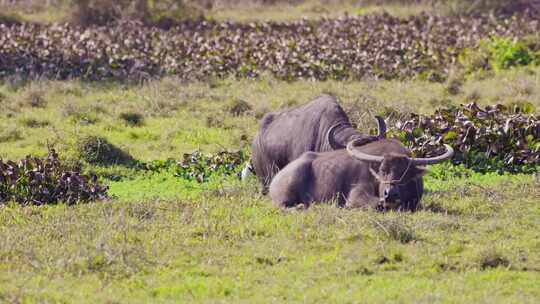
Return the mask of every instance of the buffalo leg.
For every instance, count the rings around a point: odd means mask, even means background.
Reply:
[[[307,186],[311,178],[311,159],[299,159],[291,163],[276,175],[272,181],[269,188],[269,193],[275,206],[279,208],[287,208],[294,207],[301,204],[305,204],[307,208],[311,202],[311,197],[310,190]]]
[[[376,208],[379,203],[379,199],[377,196],[373,195],[374,191],[373,187],[368,185],[357,185],[351,190],[346,200],[345,207],[350,208]]]

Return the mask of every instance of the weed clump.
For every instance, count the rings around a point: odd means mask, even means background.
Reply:
[[[480,92],[476,90],[475,90],[471,92],[465,97],[465,100],[469,103],[474,103],[479,102],[482,97]]]
[[[382,231],[387,238],[397,241],[403,244],[406,244],[419,239],[414,230],[404,219],[400,217],[394,218],[386,218],[379,221],[375,221],[375,226],[378,230]]]
[[[79,158],[90,164],[101,165],[105,166],[112,165],[131,165],[135,163],[135,159],[127,153],[111,143],[106,138],[95,136],[87,136],[79,139],[76,144],[76,151]]]
[[[159,172],[165,170],[173,171],[175,176],[188,180],[193,180],[200,183],[207,182],[212,176],[219,175],[238,175],[242,169],[249,156],[243,150],[235,151],[230,151],[222,150],[212,154],[203,154],[201,151],[197,150],[191,153],[184,153],[181,161],[177,161],[173,159],[168,159],[164,161],[159,160],[146,163],[139,161],[137,165],[139,169],[154,172]]]
[[[8,128],[10,129],[5,129],[1,131],[0,132],[0,142],[7,142],[16,141],[22,139],[22,133],[18,130],[14,128]]]
[[[20,104],[24,106],[29,106],[33,108],[45,108],[47,103],[45,98],[46,92],[41,83],[36,85],[32,84],[27,88],[22,96],[22,101],[21,99]]]
[[[503,267],[508,267],[510,263],[508,259],[503,255],[499,252],[494,249],[489,249],[480,253],[479,258],[479,264],[481,269],[484,270],[492,268]]]
[[[459,77],[450,77],[447,82],[446,88],[445,89],[448,94],[453,96],[458,95],[461,93],[461,89],[463,85],[463,79]]]
[[[493,71],[497,72],[519,66],[526,66],[539,62],[540,58],[538,51],[540,47],[532,38],[525,38],[521,40],[517,40],[501,37],[493,37],[490,39],[481,40],[478,47],[470,49],[464,49],[458,59],[461,65],[465,70],[469,74],[476,72],[480,72]]]
[[[55,204],[59,202],[64,202],[71,205],[76,203],[107,199],[108,188],[99,184],[96,176],[89,176],[82,174],[77,170],[72,170],[60,161],[57,153],[53,150],[49,150],[48,156],[44,158],[37,158],[28,156],[24,159],[17,162],[9,161],[3,162],[0,158],[0,203],[10,201],[14,201],[23,205],[34,205]]]
[[[119,117],[129,126],[138,127],[144,125],[144,117],[142,114],[134,112],[123,112],[125,113],[121,113]]]
[[[224,120],[222,116],[210,115],[206,117],[206,126],[210,128],[220,128],[224,127]]]
[[[227,111],[233,115],[235,116],[239,116],[251,110],[252,110],[252,106],[250,104],[243,100],[239,99],[234,99],[227,107]]]
[[[536,56],[523,41],[514,41],[509,38],[494,38],[489,45],[489,47],[492,57],[492,65],[495,71],[498,71],[510,68],[516,66],[525,66],[530,64],[534,61]]]
[[[84,125],[89,125],[97,123],[99,120],[99,114],[95,110],[97,109],[92,109],[88,107],[83,107],[69,103],[62,108],[62,113],[65,117],[69,117],[73,122]]]
[[[537,172],[540,164],[540,116],[534,115],[535,111],[534,104],[527,102],[518,102],[513,104],[505,105],[499,104],[482,108],[475,103],[458,106],[452,106],[438,109],[433,115],[422,115],[412,114],[397,123],[389,132],[398,138],[410,148],[416,157],[431,157],[442,154],[442,143],[451,145],[455,151],[453,159],[454,164],[460,164],[479,172],[497,172],[526,173]]]
[[[21,123],[25,126],[29,128],[40,128],[48,126],[51,123],[45,120],[40,120],[33,118],[26,118],[21,120]]]

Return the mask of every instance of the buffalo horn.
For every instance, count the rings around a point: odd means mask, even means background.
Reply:
[[[445,143],[446,152],[443,154],[439,156],[428,158],[411,158],[411,161],[416,165],[430,165],[439,163],[451,158],[453,156],[454,152],[453,148]]]
[[[342,149],[343,147],[335,141],[334,133],[336,128],[342,125],[344,125],[344,123],[337,123],[330,128],[327,133],[327,139],[330,146],[333,150],[335,150]]]
[[[378,138],[381,139],[386,138],[386,132],[387,130],[386,125],[384,119],[380,116],[375,116],[378,126]]]
[[[377,156],[364,153],[359,151],[355,149],[355,145],[358,140],[353,140],[347,144],[347,150],[350,155],[356,159],[371,162],[377,162],[379,163],[383,161],[384,157],[382,156]]]
[[[411,162],[415,165],[430,165],[439,163],[444,161],[452,157],[454,153],[453,147],[445,144],[446,152],[442,155],[430,158],[410,158]],[[379,163],[383,161],[384,157],[382,156],[377,156],[361,152],[355,149],[355,145],[356,141],[352,141],[348,143],[347,148],[348,153],[353,157],[360,160],[371,162],[377,162]]]
[[[340,126],[344,125],[346,126],[350,126],[350,124],[346,123],[337,123],[330,128],[327,133],[327,139],[330,146],[333,150],[343,149],[343,146],[339,144],[335,141],[334,133],[336,129]],[[375,116],[375,117],[377,121],[378,129],[378,133],[377,138],[382,139],[386,138],[386,132],[387,130],[386,125],[384,119],[380,116]]]

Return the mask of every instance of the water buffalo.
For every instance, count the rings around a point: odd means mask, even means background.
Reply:
[[[267,189],[272,179],[278,171],[307,151],[322,152],[343,149],[349,141],[356,140],[357,144],[363,144],[371,142],[385,136],[386,129],[383,118],[378,117],[379,129],[379,136],[363,135],[351,125],[348,117],[334,96],[323,95],[307,104],[287,111],[270,113],[266,114],[262,119],[259,131],[252,143],[252,158],[251,163],[256,175],[263,187],[263,193]],[[248,164],[242,173],[243,180],[247,176],[250,168]]]
[[[326,152],[307,152],[289,164],[276,175],[270,184],[269,193],[275,205],[282,208],[294,207],[301,204],[307,206],[315,202],[337,200],[339,205],[351,208],[361,207],[383,209],[416,210],[423,193],[423,184],[422,177],[426,170],[423,166],[438,163],[448,159],[453,155],[453,149],[445,144],[446,152],[441,156],[430,158],[412,158],[410,150],[394,139],[382,139],[365,145],[358,146],[359,142],[355,140],[348,143],[346,149]]]

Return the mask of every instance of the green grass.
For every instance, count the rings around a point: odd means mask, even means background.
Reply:
[[[208,183],[200,184],[176,178],[171,172],[145,173],[128,168],[88,166],[87,170],[97,172],[110,187],[111,201],[72,206],[21,207],[14,204],[0,205],[0,302],[236,302],[345,302],[454,303],[458,302],[533,303],[540,301],[540,221],[540,182],[536,176],[480,174],[438,166],[427,176],[423,210],[414,214],[339,209],[331,205],[319,205],[304,211],[280,211],[273,208],[269,198],[261,195],[255,180],[243,184],[234,177],[212,177]],[[72,158],[76,139],[86,134],[103,136],[141,161],[177,158],[197,147],[208,153],[225,147],[231,149],[247,148],[258,127],[258,121],[263,113],[304,103],[325,92],[337,95],[352,118],[364,132],[375,126],[373,114],[397,115],[409,111],[432,112],[437,106],[467,102],[474,91],[479,104],[509,103],[524,99],[540,107],[538,69],[527,71],[522,69],[503,72],[482,80],[472,78],[464,81],[454,93],[448,93],[448,85],[416,80],[407,81],[321,82],[281,82],[269,77],[256,80],[215,80],[208,83],[185,83],[169,78],[137,86],[76,82],[37,81],[26,83],[4,82],[0,87],[0,158],[17,159],[29,153],[44,155],[48,144],[55,145],[64,157]],[[252,109],[236,117],[227,111],[241,100],[246,101]],[[139,113],[144,118],[136,125],[126,123],[123,113]]]
[[[450,94],[448,88],[451,84],[412,80],[403,82],[395,81],[382,81],[342,82],[337,81],[315,82],[310,81],[284,82],[265,76],[258,80],[215,80],[208,83],[194,83],[186,84],[175,78],[168,78],[138,86],[128,86],[116,84],[91,84],[80,82],[38,81],[27,84],[0,83],[0,144],[0,158],[17,159],[30,153],[44,156],[48,145],[55,145],[68,154],[75,141],[82,136],[99,134],[124,149],[136,158],[144,161],[158,159],[179,158],[181,154],[199,148],[210,153],[224,147],[235,149],[248,146],[258,127],[258,121],[264,113],[301,104],[325,93],[338,96],[354,122],[365,132],[375,127],[372,116],[378,113],[388,117],[410,112],[430,113],[437,107],[476,101],[482,105],[498,103],[508,104],[526,101],[540,109],[540,68],[528,68],[501,72],[492,77],[480,80],[472,78],[458,85],[457,92]],[[246,101],[252,108],[237,117],[229,113],[230,105],[240,101]],[[142,126],[132,125],[123,120],[121,115],[133,112],[139,113],[143,118]]]
[[[170,177],[160,175],[138,180],[113,183],[111,191],[121,197],[115,201],[76,206],[30,207],[5,206],[0,213],[0,300],[29,302],[48,301],[87,302],[174,302],[178,301],[275,302],[389,302],[537,302],[540,298],[540,267],[540,244],[537,235],[540,212],[538,184],[531,176],[473,176],[469,178],[452,178],[443,184],[428,177],[426,187],[430,193],[425,201],[425,210],[415,214],[379,213],[368,211],[348,211],[325,205],[317,206],[307,211],[284,212],[273,209],[268,199],[257,194],[253,180],[245,185],[231,180],[209,186],[196,198],[175,197],[173,187],[182,197],[183,185]]]

